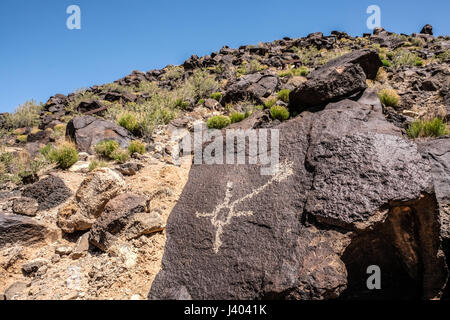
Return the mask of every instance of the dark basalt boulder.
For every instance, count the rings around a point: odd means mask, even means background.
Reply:
[[[422,34],[433,35],[433,27],[429,24],[428,24],[424,26],[420,32]]]
[[[262,98],[269,96],[277,91],[279,84],[279,79],[277,74],[271,71],[267,70],[262,72],[246,75],[242,77],[228,87],[224,96],[221,102],[223,105],[232,102],[236,102],[248,99],[252,99],[259,103],[262,103]]]
[[[63,180],[58,177],[54,176],[49,176],[25,188],[22,194],[25,197],[36,199],[39,204],[38,211],[45,210],[56,207],[66,201],[73,194],[70,190],[65,184]]]
[[[296,112],[300,112],[309,107],[323,105],[343,99],[359,93],[367,88],[366,79],[373,79],[375,78],[379,68],[382,64],[378,54],[374,51],[365,49],[363,50],[355,51],[331,61],[311,74],[308,80],[290,93],[290,109]]]
[[[131,140],[134,140],[134,136],[127,130],[110,121],[103,120],[90,116],[83,116],[79,117],[76,117],[67,124],[66,135],[75,142],[79,151],[93,154],[95,145],[104,140],[114,140],[118,142],[121,148],[127,148]]]
[[[39,242],[45,239],[48,233],[48,231],[45,226],[38,223],[34,220],[30,218],[24,216],[14,215],[7,215],[0,212],[0,247],[16,244],[29,245]]]
[[[366,92],[358,102],[347,100],[327,105],[322,111],[315,113],[307,112],[278,126],[280,138],[280,169],[273,175],[261,175],[262,164],[250,165],[217,165],[193,164],[188,181],[168,220],[166,246],[161,270],[154,281],[149,295],[149,299],[272,299],[391,298],[401,296],[405,298],[436,298],[442,295],[448,276],[440,238],[440,219],[430,163],[418,152],[416,144],[402,137],[400,130],[385,120],[375,92]],[[382,271],[382,289],[371,291],[366,288],[367,268],[371,265],[379,265]]]

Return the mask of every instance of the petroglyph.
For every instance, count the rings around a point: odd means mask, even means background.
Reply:
[[[195,213],[197,218],[210,217],[211,223],[216,230],[213,251],[217,254],[222,244],[221,238],[225,226],[229,225],[234,217],[250,216],[254,215],[252,211],[236,211],[236,206],[247,200],[251,199],[262,192],[275,182],[280,182],[286,179],[293,174],[293,162],[285,162],[280,164],[280,168],[270,180],[263,185],[243,197],[231,202],[233,186],[233,182],[228,182],[227,185],[224,200],[223,202],[217,205],[213,212],[209,213],[201,213],[197,212]]]

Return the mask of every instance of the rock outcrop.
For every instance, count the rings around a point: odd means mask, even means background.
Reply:
[[[367,88],[366,79],[374,79],[381,64],[381,60],[376,52],[366,49],[353,52],[333,60],[329,62],[324,66],[314,71],[310,76],[307,82],[302,83],[301,85],[290,93],[290,109],[297,112],[300,112],[309,107],[320,106],[346,98],[359,93]]]
[[[0,213],[0,247],[3,247],[7,245],[12,245],[16,244],[29,245],[45,240],[47,237],[49,232],[47,228],[43,225],[30,218],[22,216],[14,215],[9,215]]]
[[[447,280],[448,272],[440,240],[440,223],[438,205],[429,162],[421,156],[415,144],[406,140],[397,128],[385,120],[376,94],[368,91],[357,101],[345,100],[327,105],[322,111],[315,113],[304,112],[299,116],[276,127],[280,133],[280,169],[272,176],[260,176],[260,165],[193,165],[188,182],[168,221],[167,228],[167,242],[161,270],[154,282],[149,295],[150,299],[310,299],[390,297],[437,298],[442,295]],[[381,267],[383,288],[371,293],[365,285],[366,270],[371,264]]]
[[[118,142],[121,148],[125,148],[128,147],[129,142],[134,139],[133,135],[128,131],[122,127],[112,122],[96,118],[92,116],[83,116],[79,117],[76,117],[68,123],[65,135],[75,142],[79,151],[83,152],[87,152],[91,154],[94,152],[94,147],[100,142],[106,140],[114,140]]]
[[[89,239],[91,244],[106,252],[116,241],[121,240],[125,241],[137,238],[142,235],[152,233],[163,230],[163,223],[161,217],[155,212],[150,212],[150,201],[148,197],[144,195],[137,195],[128,193],[124,193],[109,201],[105,208],[104,212],[98,220],[94,224],[91,229]]]
[[[121,175],[117,172],[108,168],[100,168],[93,171],[81,184],[75,195],[75,198],[58,211],[58,225],[65,233],[71,233],[78,231],[89,230],[98,217],[101,215],[108,201],[123,192],[126,184]]]

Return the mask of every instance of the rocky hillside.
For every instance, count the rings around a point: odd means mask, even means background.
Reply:
[[[401,35],[377,29],[358,38],[335,30],[328,37],[318,32],[299,39],[288,38],[234,49],[227,47],[204,57],[191,56],[183,65],[145,72],[135,71],[114,83],[93,86],[67,95],[57,94],[41,105],[29,101],[11,114],[1,114],[0,183],[0,299],[228,299],[347,299],[368,298],[443,299],[450,297],[447,284],[450,249],[450,137],[447,124],[450,118],[450,37],[434,37],[428,24],[419,34]],[[173,147],[180,142],[172,135],[180,129],[192,130],[199,125],[205,133],[209,129],[277,129],[279,133],[280,169],[272,175],[260,175],[263,162],[241,165],[174,162]],[[380,266],[383,290],[368,290],[366,268],[371,265]]]

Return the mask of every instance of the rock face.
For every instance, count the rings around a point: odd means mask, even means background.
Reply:
[[[193,165],[188,182],[168,221],[166,247],[161,270],[153,283],[149,299],[297,299],[364,298],[389,297],[433,298],[441,296],[445,286],[448,272],[442,249],[438,206],[429,162],[420,155],[415,144],[404,139],[398,129],[384,119],[379,101],[374,92],[367,92],[357,101],[345,100],[327,105],[322,111],[315,113],[304,112],[299,116],[276,127],[280,134],[280,170],[272,176],[260,176],[261,165]],[[366,286],[367,275],[366,270],[369,265],[378,265],[382,271],[382,290],[369,291]]]
[[[0,246],[4,246],[8,244],[18,244],[29,245],[37,242],[42,241],[47,237],[48,231],[46,227],[38,223],[34,220],[30,218],[21,216],[13,215],[6,215],[0,212]]]
[[[93,154],[95,145],[104,140],[114,140],[118,142],[121,148],[125,148],[128,147],[129,142],[134,139],[133,135],[128,131],[122,127],[112,122],[100,119],[90,116],[84,116],[80,117],[76,117],[67,124],[66,135],[75,142],[79,151]]]
[[[297,88],[290,93],[290,109],[297,112],[300,112],[309,107],[323,105],[343,99],[359,93],[367,88],[366,79],[374,79],[381,64],[381,60],[375,51],[365,49],[350,53],[329,62],[324,66],[314,71],[306,82],[303,83]]]
[[[278,75],[270,71],[263,71],[263,72],[246,75],[242,77],[228,87],[222,101],[223,104],[234,102],[247,99],[252,99],[258,102],[262,102],[261,98],[267,97],[272,94],[275,93],[278,87],[279,83]]]
[[[440,213],[441,235],[446,242],[446,246],[450,246],[450,186],[448,182],[450,178],[450,137],[433,140],[419,144],[422,154],[431,162],[433,181],[435,190],[439,206]]]
[[[91,230],[89,239],[92,244],[105,252],[119,239],[130,240],[138,237],[144,234],[148,234],[163,230],[163,223],[161,217],[155,212],[150,212],[149,208],[150,202],[149,198],[143,195],[137,195],[128,193],[124,193],[113,199],[106,205],[105,210],[101,217],[96,221]]]
[[[89,230],[96,219],[100,216],[109,200],[113,198],[123,191],[126,185],[121,175],[115,171],[108,168],[100,168],[93,171],[82,183],[76,193],[75,198],[58,211],[58,225],[65,233],[72,233],[76,231]]]

